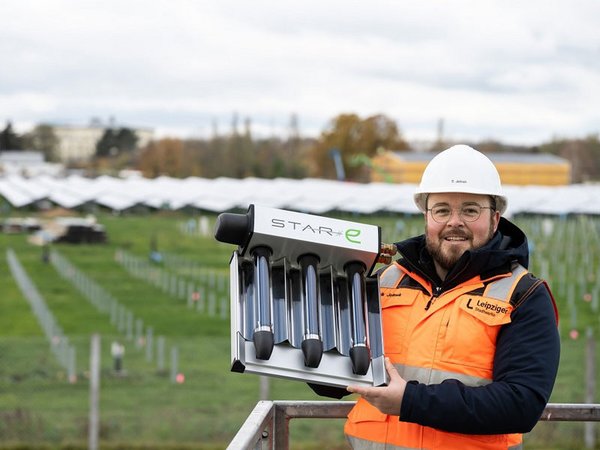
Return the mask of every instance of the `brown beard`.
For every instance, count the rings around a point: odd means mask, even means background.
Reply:
[[[456,231],[447,232],[440,236],[440,242],[436,245],[431,242],[427,236],[426,232],[426,247],[429,253],[439,266],[449,272],[464,253],[465,252],[453,252],[449,254],[448,252],[444,253],[441,248],[443,239],[448,236],[456,236],[465,237],[469,239],[473,238],[470,234],[460,230],[454,230]],[[494,233],[494,224],[492,220],[490,223],[487,239],[479,246],[471,248],[470,250],[474,250],[483,246],[491,239]]]
[[[428,251],[432,257],[444,270],[449,271],[456,263],[460,257],[464,253],[453,253],[449,254],[442,251],[441,247],[441,243],[435,247],[428,239],[426,245]]]

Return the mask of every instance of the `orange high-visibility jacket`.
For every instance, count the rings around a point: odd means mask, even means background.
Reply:
[[[484,280],[476,276],[436,296],[432,292],[432,286],[428,281],[395,262],[383,272],[380,278],[382,318],[385,352],[404,379],[428,385],[440,384],[447,380],[456,380],[466,386],[485,386],[492,383],[497,336],[502,326],[511,322],[511,296],[520,279],[529,272],[522,266],[515,264],[510,272]],[[375,450],[382,449],[451,449],[464,450],[521,449],[521,434],[463,434],[403,421],[401,417],[385,415],[361,398],[348,416],[344,431],[354,448]],[[413,286],[404,286],[403,279],[413,281]],[[415,280],[421,288],[414,288]]]

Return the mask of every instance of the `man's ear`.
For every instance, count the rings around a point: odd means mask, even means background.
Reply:
[[[499,211],[495,211],[493,221],[494,219],[494,234],[497,230],[499,225],[499,221],[501,216]]]

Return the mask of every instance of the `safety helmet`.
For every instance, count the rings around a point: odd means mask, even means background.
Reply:
[[[504,195],[498,171],[490,159],[480,152],[467,145],[455,145],[437,154],[428,164],[422,176],[420,184],[414,193],[414,200],[417,206],[421,211],[425,212],[428,193],[446,193],[450,192],[480,194],[494,196],[496,203],[496,208],[502,215],[505,211],[507,206],[507,200]]]

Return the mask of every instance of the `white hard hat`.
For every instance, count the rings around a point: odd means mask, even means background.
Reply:
[[[497,211],[503,214],[507,206],[507,200],[504,196],[498,171],[490,159],[480,152],[467,145],[455,145],[437,154],[428,164],[422,176],[421,182],[414,194],[414,201],[421,211],[426,212],[426,202],[428,194],[453,192],[489,195],[495,198]]]

